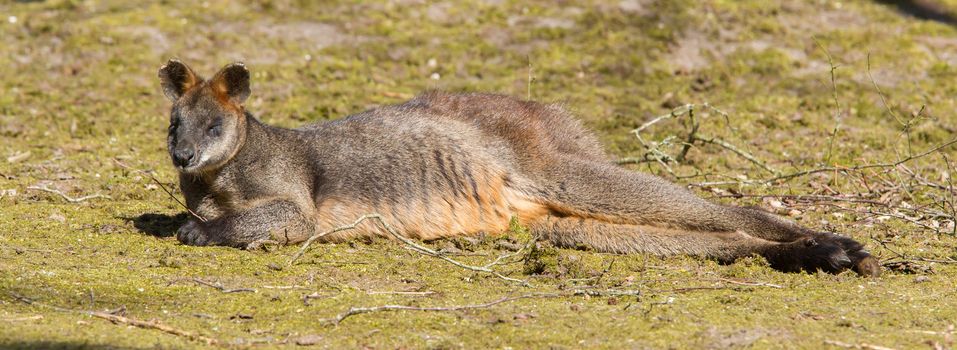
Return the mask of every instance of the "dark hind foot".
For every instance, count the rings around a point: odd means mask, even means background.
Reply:
[[[862,276],[879,276],[881,271],[878,261],[863,249],[863,245],[849,238],[829,233],[820,232],[793,242],[783,243],[768,249],[763,255],[774,269],[786,272],[793,272],[804,271],[811,272],[822,271],[835,274],[850,268]]]
[[[839,235],[827,232],[816,232],[811,236],[820,241],[829,241],[834,242],[842,248],[851,260],[852,264],[851,268],[860,275],[874,277],[880,276],[881,272],[881,266],[878,260],[872,256],[867,252],[862,244],[849,237]]]

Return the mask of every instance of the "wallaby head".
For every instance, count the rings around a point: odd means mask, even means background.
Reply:
[[[170,114],[170,122],[168,134],[168,150],[174,164],[179,171],[190,174],[199,174],[217,169],[230,160],[243,145],[246,132],[246,120],[243,103],[250,94],[249,81],[249,72],[242,63],[235,63],[225,66],[209,80],[204,80],[185,64],[172,58],[158,73],[164,93],[173,103]]]

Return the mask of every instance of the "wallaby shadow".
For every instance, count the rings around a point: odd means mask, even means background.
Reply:
[[[876,2],[895,7],[898,12],[921,19],[934,21],[953,26],[957,26],[957,16],[945,6],[940,5],[937,1],[925,0],[876,0]]]
[[[171,237],[175,235],[178,228],[188,220],[188,213],[180,213],[173,216],[155,213],[146,213],[133,218],[124,217],[123,219],[129,222],[132,222],[135,228],[142,233],[157,237]]]

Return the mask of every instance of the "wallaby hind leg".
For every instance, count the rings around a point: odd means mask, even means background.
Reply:
[[[739,258],[756,254],[764,257],[774,269],[789,272],[807,271],[812,272],[820,270],[834,274],[851,267],[860,274],[871,276],[878,275],[880,270],[875,260],[871,264],[855,265],[842,247],[832,241],[821,242],[812,238],[804,238],[793,242],[783,243],[757,238],[741,232],[696,232],[648,226],[609,223],[594,219],[547,217],[530,224],[531,233],[543,235],[560,247],[575,247],[586,245],[603,252],[620,253],[646,253],[662,256],[684,254],[715,259],[727,264]]]
[[[544,191],[545,200],[550,209],[563,215],[596,219],[613,223],[671,228],[683,231],[712,232],[743,232],[752,237],[774,242],[784,243],[810,240],[825,245],[836,245],[845,251],[856,270],[871,270],[877,261],[864,250],[863,245],[849,238],[827,233],[810,230],[790,221],[760,210],[722,205],[707,201],[681,187],[655,176],[631,171],[608,164],[583,160],[570,156],[560,156],[551,164],[558,164],[546,172],[547,181]]]
[[[579,160],[572,157],[560,157],[559,166],[549,170],[546,188],[546,200],[553,206],[553,210],[576,216],[594,217],[613,222],[672,227],[698,231],[743,231],[753,236],[780,242],[790,242],[807,236],[812,232],[791,222],[759,210],[726,206],[710,202],[697,196],[686,189],[653,175],[630,171],[610,164]]]

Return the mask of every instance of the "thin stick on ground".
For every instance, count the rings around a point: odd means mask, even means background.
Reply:
[[[233,289],[225,288],[222,284],[209,282],[198,278],[193,278],[192,281],[199,284],[206,286],[211,287],[220,291],[227,294],[232,293],[245,292],[249,292],[256,293],[257,291],[256,289],[248,288],[239,288]]]
[[[431,291],[367,291],[366,293],[370,295],[402,295],[421,296],[425,296],[437,294],[437,292]]]
[[[116,163],[121,167],[128,170],[141,173],[147,176],[157,185],[165,192],[184,209],[191,215],[202,222],[207,222],[207,219],[206,219],[193,211],[184,203],[178,198],[162,183],[154,176],[152,171],[137,169],[131,167],[125,164],[117,159],[113,159],[115,163]]]
[[[332,229],[312,236],[303,243],[300,248],[299,251],[290,258],[288,265],[292,265],[296,261],[306,252],[314,241],[318,239],[334,233],[354,229],[361,223],[373,217],[374,216],[368,214],[360,217],[351,224],[337,227]]]
[[[531,286],[527,281],[506,276],[492,269],[492,267],[501,264],[503,260],[519,254],[532,243],[528,244],[518,251],[500,256],[490,263],[483,266],[474,266],[460,262],[430,248],[420,245],[398,233],[393,227],[383,220],[382,216],[378,214],[367,214],[360,217],[351,224],[335,228],[315,235],[311,237],[303,243],[299,251],[290,259],[289,264],[291,265],[304,254],[315,240],[324,236],[337,232],[354,229],[361,223],[366,220],[375,220],[389,235],[405,244],[407,248],[418,253],[434,257],[443,260],[461,268],[477,272],[485,273],[510,282],[518,283],[524,286]]]
[[[829,345],[835,346],[852,349],[878,350],[895,350],[892,348],[886,347],[864,343],[856,344],[852,344],[838,341],[830,340],[825,340],[825,343]]]
[[[187,338],[191,340],[203,342],[208,345],[220,345],[219,340],[169,326],[162,324],[155,320],[145,321],[104,312],[85,310],[78,310],[59,307],[38,302],[11,292],[10,295],[17,300],[24,303],[63,312],[76,313],[103,319],[108,320],[115,324],[125,324],[140,328],[157,330],[169,334]]]
[[[827,166],[802,170],[794,172],[763,179],[751,180],[694,183],[688,185],[702,187],[722,185],[768,185],[809,175],[826,172],[843,172],[843,173],[860,171],[870,169],[892,169],[912,161],[922,158],[951,146],[957,143],[957,137],[933,147],[923,152],[903,158],[897,161],[888,163],[883,163],[863,164],[851,166]]]
[[[34,316],[29,316],[10,318],[6,318],[0,319],[0,322],[20,322],[38,320],[45,318],[41,315],[32,315]]]
[[[726,149],[736,154],[752,163],[769,172],[772,174],[779,174],[779,171],[771,167],[750,153],[740,149],[733,145],[716,137],[711,137],[699,136],[695,135],[693,140],[714,144]]]
[[[888,246],[888,242],[883,241],[872,237],[873,240],[884,249],[894,254],[896,257],[884,260],[882,264],[891,264],[903,261],[910,262],[915,262],[913,261],[947,264],[957,264],[957,261],[950,258],[941,259],[937,259],[921,257],[910,257]]]
[[[113,199],[109,195],[96,194],[75,198],[68,195],[61,191],[44,186],[28,186],[27,189],[36,190],[56,194],[71,203],[78,203],[83,202],[87,200],[98,198]]]
[[[527,294],[525,295],[510,297],[504,297],[496,300],[481,304],[463,305],[443,307],[422,307],[402,305],[384,305],[372,307],[351,307],[345,312],[339,314],[334,318],[325,320],[337,326],[344,320],[352,316],[369,313],[379,312],[396,311],[458,311],[463,310],[488,308],[500,304],[523,299],[532,298],[556,297],[558,294]]]
[[[559,293],[534,293],[508,297],[504,297],[488,302],[479,304],[459,305],[439,307],[424,307],[404,305],[385,305],[370,307],[351,307],[346,311],[333,318],[324,320],[325,321],[337,325],[347,318],[357,315],[379,312],[404,311],[445,312],[488,308],[500,304],[524,299],[541,298],[555,298],[575,296],[603,297],[632,296],[640,296],[641,292],[637,290],[619,290],[613,289],[605,290],[575,289]]]
[[[378,214],[374,214],[374,218],[383,226],[390,235],[406,244],[408,248],[419,253],[441,259],[461,268],[473,271],[486,273],[510,282],[518,283],[524,286],[531,286],[528,282],[524,280],[508,277],[501,274],[491,268],[499,263],[506,256],[501,256],[491,263],[484,266],[474,266],[463,263],[448,257],[432,249],[418,244],[396,232],[392,227],[382,220]],[[505,255],[508,256],[515,256],[523,250],[521,250]]]
[[[783,286],[775,284],[764,282],[753,282],[737,281],[729,279],[723,278],[718,278],[719,281],[737,285],[745,286],[762,287],[767,287],[779,289],[785,288]]]
[[[699,130],[700,126],[695,117],[696,104],[687,104],[674,109],[669,113],[654,118],[631,131],[646,150],[645,154],[638,158],[630,158],[619,160],[618,164],[657,162],[668,172],[678,178],[689,177],[687,176],[678,176],[667,163],[674,161],[682,162],[695,142],[701,142],[716,145],[732,152],[774,175],[779,175],[780,172],[750,153],[730,143],[719,138],[700,134]],[[672,156],[664,152],[660,148],[671,143],[672,138],[668,138],[660,142],[648,142],[641,136],[641,132],[655,124],[667,119],[676,119],[686,114],[691,122],[691,130],[682,143],[682,148],[678,156]],[[701,107],[711,110],[729,120],[729,115],[705,102]]]

